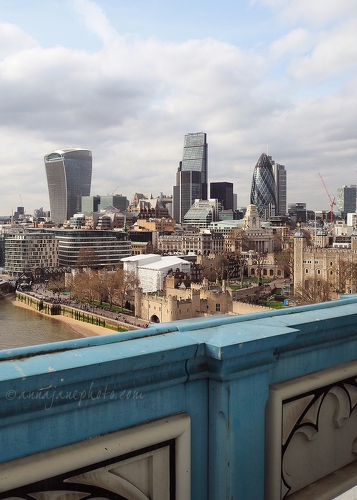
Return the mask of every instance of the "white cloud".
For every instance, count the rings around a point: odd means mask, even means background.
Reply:
[[[120,186],[116,192],[130,197],[134,191],[170,194],[182,151],[184,135],[189,132],[206,131],[209,144],[209,181],[233,181],[240,205],[248,204],[252,172],[258,157],[268,148],[275,160],[286,165],[288,176],[288,201],[306,201],[313,208],[322,208],[324,192],[318,198],[316,175],[321,171],[332,193],[337,186],[355,184],[356,130],[355,104],[356,98],[355,32],[356,10],[347,19],[332,23],[333,4],[327,1],[327,12],[320,14],[332,24],[316,32],[305,24],[290,26],[276,34],[272,43],[245,50],[214,38],[191,39],[181,43],[167,43],[158,39],[143,39],[119,36],[102,9],[92,1],[76,0],[75,5],[88,27],[102,42],[101,50],[76,50],[60,45],[44,48],[13,25],[2,31],[5,53],[0,62],[0,130],[1,136],[0,163],[3,175],[0,202],[0,214],[5,214],[18,205],[20,192],[28,211],[41,206],[49,210],[43,157],[48,151],[68,146],[86,147],[92,150],[94,162],[92,194],[105,194]],[[301,20],[307,16],[308,4],[302,1],[305,10],[303,15],[298,2],[280,2],[270,0],[269,5],[280,13]],[[341,9],[350,4],[345,0]]]
[[[74,7],[77,11],[82,17],[84,22],[88,29],[98,36],[102,41],[105,45],[114,41],[118,38],[118,34],[116,32],[110,24],[104,12],[94,1],[88,0],[73,0]]]
[[[288,56],[289,58],[298,56],[303,55],[311,49],[313,45],[314,39],[307,30],[302,28],[298,28],[291,31],[283,37],[273,42],[270,47],[270,52],[269,57],[273,60],[279,60],[283,58]]]
[[[13,24],[0,22],[0,59],[20,50],[36,46],[36,42],[19,28]]]
[[[257,0],[257,3],[270,7],[275,13],[282,23],[296,24],[301,22],[309,26],[317,28],[355,16],[357,12],[357,3],[353,0],[263,0]]]
[[[341,74],[341,72],[352,69],[356,69],[357,65],[357,17],[351,19],[334,29],[328,32],[324,32],[319,36],[316,44],[308,55],[295,60],[291,68],[291,74],[298,80],[308,80],[321,81],[335,77]]]

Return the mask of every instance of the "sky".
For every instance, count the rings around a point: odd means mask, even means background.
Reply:
[[[311,210],[329,210],[330,202],[319,173],[332,199],[337,195],[337,187],[356,184],[357,154],[357,0],[224,0],[209,2],[201,0],[27,0],[0,0],[0,215],[8,215],[20,205],[30,214],[37,208],[50,209],[43,156],[55,150],[70,147],[90,149],[93,155],[92,195],[122,194],[130,200],[135,192],[171,195],[183,149],[184,137],[187,133],[206,132],[208,145],[208,182],[233,182],[239,207],[249,203],[253,168],[263,152],[287,168],[287,203],[305,202]]]

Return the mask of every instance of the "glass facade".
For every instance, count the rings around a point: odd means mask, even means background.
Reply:
[[[185,215],[184,220],[184,224],[185,224],[199,228],[207,228],[212,222],[217,220],[218,216],[218,200],[214,199],[204,200],[196,199],[193,204]]]
[[[341,212],[344,216],[348,213],[354,213],[356,210],[356,185],[351,185],[350,187],[344,186],[337,189],[337,201],[336,206],[337,210]]]
[[[250,203],[257,206],[259,217],[265,220],[269,218],[271,215],[275,215],[276,203],[276,185],[272,165],[267,155],[264,152],[260,157],[254,169],[251,190]]]
[[[208,154],[207,156],[208,147],[206,139],[206,133],[191,133],[186,135],[184,142],[183,158],[179,166],[176,178],[176,185],[173,190],[174,196],[174,218],[179,222],[183,222],[184,216],[193,204],[195,199],[207,200],[207,174]]]
[[[218,200],[224,210],[233,210],[233,183],[227,182],[210,182],[210,198],[214,198]]]
[[[287,175],[286,171],[285,166],[279,164],[274,162],[270,157],[271,162],[273,166],[274,176],[276,184],[276,215],[286,215],[287,211]]]
[[[81,212],[81,202],[82,196],[89,196],[90,192],[92,171],[92,155],[91,151],[77,148],[73,149],[58,150],[49,154],[44,157],[49,193],[51,216],[52,220],[57,224],[62,224],[76,213]]]

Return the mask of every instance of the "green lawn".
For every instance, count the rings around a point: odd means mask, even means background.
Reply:
[[[114,312],[121,313],[129,315],[133,315],[133,312],[130,310],[123,308],[123,309],[119,306],[113,304],[111,308],[112,311]],[[94,305],[102,308],[108,310],[110,309],[110,304],[103,301],[101,305],[99,301],[94,301]]]
[[[271,300],[273,301],[266,301],[265,304],[266,306],[274,309],[278,309],[285,308],[284,303],[279,301],[275,301]]]

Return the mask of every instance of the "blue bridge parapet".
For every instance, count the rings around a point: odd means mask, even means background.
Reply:
[[[136,499],[169,500],[232,500],[333,498],[357,483],[356,455],[357,451],[357,296],[353,295],[334,302],[242,316],[219,316],[155,325],[148,329],[10,350],[0,351],[0,413],[1,429],[0,498],[52,498],[51,492],[66,491],[73,498],[99,497]]]

